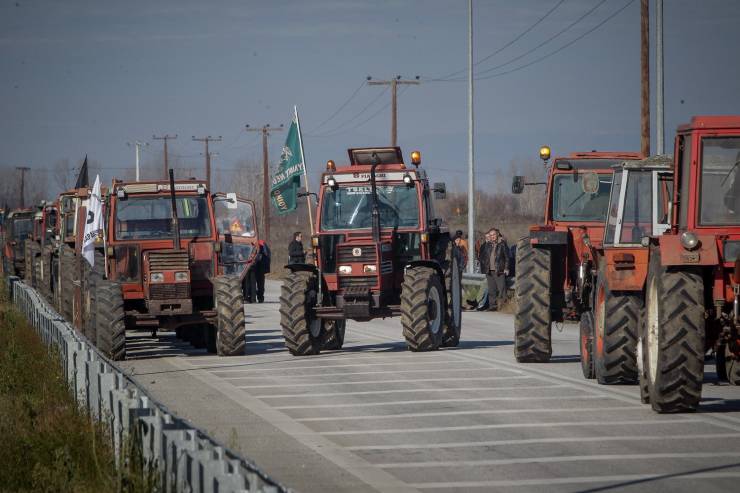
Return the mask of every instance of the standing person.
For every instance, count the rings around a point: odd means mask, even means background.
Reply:
[[[506,291],[506,277],[509,272],[510,264],[508,247],[503,237],[497,229],[493,228],[486,233],[486,240],[481,247],[479,255],[481,266],[481,271],[486,274],[488,289],[488,300],[489,304],[488,309],[492,311],[497,310],[499,302],[505,297]]]
[[[306,256],[305,251],[303,247],[302,240],[302,232],[295,232],[293,236],[293,240],[289,243],[289,264],[304,263],[306,262]]]
[[[267,244],[264,240],[258,240],[258,246],[259,250],[256,265],[258,267],[255,274],[256,288],[256,300],[259,304],[264,302],[265,273],[266,274],[270,272],[271,252]]]
[[[454,241],[455,245],[458,247],[461,257],[462,262],[461,267],[463,270],[467,264],[468,254],[468,243],[463,234],[463,230],[457,230],[455,234]]]

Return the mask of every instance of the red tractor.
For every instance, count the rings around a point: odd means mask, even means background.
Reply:
[[[33,221],[34,211],[27,209],[15,209],[10,212],[5,219],[4,228],[3,261],[3,269],[6,275],[11,275],[25,277],[25,243],[33,230]]]
[[[221,249],[219,257],[220,270],[224,275],[239,276],[244,290],[249,270],[255,262],[259,249],[259,236],[256,219],[255,206],[253,202],[234,193],[215,193],[213,197],[214,211]]]
[[[26,253],[25,257],[27,278],[36,289],[45,297],[50,298],[52,290],[51,271],[51,260],[55,246],[55,231],[58,214],[56,205],[42,202],[34,215],[33,226],[33,231],[26,243]]]
[[[171,172],[170,180],[126,183],[114,180],[107,198],[105,217],[106,232],[100,244],[104,255],[104,276],[99,277],[95,272],[99,262],[90,274],[90,280],[83,294],[95,327],[97,346],[114,360],[125,359],[125,329],[135,327],[149,327],[155,335],[157,328],[187,330],[191,339],[203,341],[208,350],[223,355],[243,354],[245,347],[245,318],[241,282],[238,276],[220,274],[219,253],[224,249],[217,229],[212,198],[204,183],[193,180],[175,182]]]
[[[529,235],[518,242],[516,254],[515,312],[515,356],[518,362],[548,362],[552,354],[551,333],[552,322],[562,322],[565,318],[578,320],[583,312],[588,310],[601,252],[604,226],[612,180],[613,166],[625,160],[642,158],[641,154],[624,152],[583,152],[555,158],[548,174],[544,224],[531,226]],[[522,193],[525,185],[524,177],[518,176],[513,180],[512,193]],[[539,155],[547,163],[550,157],[550,148],[542,147]]]
[[[647,272],[648,250],[646,242],[649,236],[657,237],[669,228],[673,187],[672,180],[672,156],[657,156],[638,161],[626,161],[615,167],[603,242],[603,256],[599,263],[591,310],[583,313],[580,320],[581,364],[585,378],[596,378],[600,384],[616,384],[637,383],[638,377],[637,342],[643,304],[643,294]]]
[[[706,353],[712,351],[716,354],[717,376],[735,385],[740,385],[740,255],[740,116],[696,116],[690,123],[679,127],[675,141],[673,206],[670,217],[670,229],[662,235],[650,237],[645,296],[645,315],[639,342],[644,370],[640,375],[641,383],[654,410],[658,412],[674,412],[693,411],[698,407],[701,395]]]
[[[311,240],[317,264],[291,264],[286,267],[291,271],[283,283],[280,301],[281,324],[287,348],[294,355],[314,355],[323,349],[339,349],[343,345],[346,320],[366,321],[376,318],[400,316],[407,347],[412,351],[431,351],[443,346],[458,346],[461,330],[461,259],[442,220],[435,216],[432,197],[445,198],[445,184],[430,185],[425,171],[419,168],[422,156],[417,151],[411,154],[412,168],[405,166],[400,147],[349,149],[349,164],[338,168],[331,160],[322,176],[318,200],[316,232]]]

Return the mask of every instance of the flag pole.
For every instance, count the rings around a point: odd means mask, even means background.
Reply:
[[[298,137],[300,150],[304,168],[304,172],[306,195],[308,212],[310,228],[310,234],[313,235],[314,233],[314,229],[312,211],[311,197],[309,193],[309,181],[307,173],[307,167],[302,139],[302,135],[300,127],[299,119],[296,105],[294,105],[294,114],[296,122],[298,133]]]

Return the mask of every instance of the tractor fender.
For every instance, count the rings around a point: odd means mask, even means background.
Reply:
[[[534,246],[557,245],[567,245],[569,235],[568,231],[559,231],[537,230],[531,230],[529,237],[530,244]]]
[[[318,268],[314,264],[300,263],[295,263],[291,264],[288,264],[283,267],[293,272],[307,272],[318,273]]]
[[[429,267],[435,269],[441,280],[444,280],[444,272],[441,266],[438,261],[432,260],[416,260],[409,262],[406,266],[406,268],[413,267]],[[443,289],[444,287],[444,281],[443,283]]]
[[[719,264],[719,257],[715,235],[707,235],[697,234],[699,241],[699,245],[696,249],[689,251],[684,248],[681,244],[679,235],[663,235],[658,238],[659,243],[661,266],[676,266],[680,265],[689,266],[714,266]]]

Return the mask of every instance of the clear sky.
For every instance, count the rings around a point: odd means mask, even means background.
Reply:
[[[294,103],[300,110],[309,170],[317,173],[327,159],[344,160],[347,147],[389,144],[390,96],[382,87],[361,86],[368,75],[378,79],[421,76],[422,85],[405,88],[399,96],[399,143],[406,153],[420,148],[427,166],[452,189],[464,186],[467,159],[466,82],[432,80],[467,67],[467,0],[250,0],[236,1],[146,0],[0,0],[0,164],[47,168],[60,158],[79,159],[86,154],[109,167],[133,166],[133,152],[125,143],[135,139],[151,141],[152,134],[179,134],[171,149],[185,166],[202,166],[202,145],[191,141],[191,136],[223,135],[223,143],[213,145],[215,168],[232,168],[239,159],[261,157],[257,134],[243,132],[244,125],[288,124]],[[481,80],[476,81],[476,153],[480,187],[495,187],[495,170],[507,168],[513,158],[535,158],[539,144],[548,143],[556,154],[578,150],[639,150],[639,0],[474,0],[475,60],[497,53],[477,66]],[[695,114],[740,114],[740,0],[664,0],[666,140],[670,149],[675,127]],[[285,135],[276,132],[270,142],[270,152],[276,157]],[[547,17],[514,43],[510,43],[555,7]],[[157,141],[146,152],[159,152],[162,143]],[[318,126],[349,100],[325,125]]]

